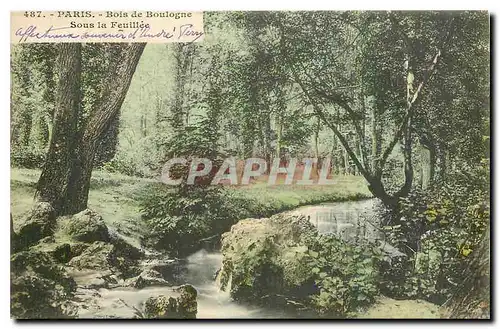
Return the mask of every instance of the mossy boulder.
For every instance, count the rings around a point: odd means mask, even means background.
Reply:
[[[71,257],[73,257],[80,256],[91,244],[79,242],[75,242],[77,243],[71,243],[70,246]]]
[[[296,215],[279,214],[270,218],[256,219],[245,219],[232,226],[231,230],[222,236],[222,243],[223,265],[218,275],[217,279],[222,290],[230,290],[231,296],[237,300],[252,301],[275,300],[268,296],[282,296],[291,295],[301,291],[306,295],[310,293],[315,289],[312,278],[312,272],[301,258],[311,239],[317,235],[316,229],[304,216]]]
[[[177,312],[178,306],[177,299],[173,297],[169,297],[162,295],[155,297],[151,297],[145,302],[144,309],[144,314],[145,318],[158,318],[162,319],[169,318],[179,318]]]
[[[130,243],[123,237],[116,232],[108,229],[109,235],[109,243],[113,244],[117,250],[117,254],[122,257],[133,260],[137,260],[143,258],[145,254],[142,250],[136,247]]]
[[[163,277],[159,272],[152,269],[147,269],[142,272],[136,277],[127,280],[125,285],[138,289],[142,289],[149,286],[165,286],[169,284]]]
[[[56,264],[49,253],[32,250],[26,250],[11,255],[11,314],[14,318],[21,319],[60,318],[72,317],[74,313],[68,301],[71,297],[76,289],[76,284],[74,280],[68,276],[63,267]]]
[[[137,264],[137,260],[131,259],[123,256],[120,250],[113,244],[100,241],[96,241],[83,250],[83,252],[78,256],[74,257],[69,261],[68,265],[77,269],[90,269],[98,271],[105,271],[109,270],[121,277],[127,278],[138,274]]]
[[[68,265],[78,269],[90,269],[102,271],[110,270],[124,272],[135,272],[136,261],[128,259],[121,256],[119,251],[113,244],[97,241],[88,246],[80,255],[72,258],[68,264]]]
[[[192,285],[186,284],[176,289],[180,294],[180,297],[178,297],[178,314],[185,318],[196,318],[197,310],[197,291]]]
[[[147,318],[170,319],[195,319],[197,312],[197,291],[192,285],[183,285],[176,289],[180,294],[180,296],[176,298],[162,295],[155,297],[151,297],[144,303],[144,316]]]
[[[115,247],[111,244],[106,243],[101,241],[96,241],[83,251],[82,254],[71,259],[69,265],[78,269],[85,269],[104,270],[108,269],[113,266],[117,263]]]
[[[72,216],[67,217],[62,220],[62,224],[64,228],[64,232],[75,241],[86,242],[91,243],[97,241],[109,242],[110,238],[108,229],[102,217],[94,211],[90,209],[86,209]]]
[[[63,263],[67,263],[72,257],[70,244],[66,243],[61,243],[63,244],[56,245],[53,250],[52,253],[52,257],[58,262]]]
[[[53,234],[56,226],[56,217],[54,208],[49,203],[43,202],[38,202],[32,209],[30,214],[20,226],[17,235],[14,235],[15,239],[14,243],[16,251],[36,244],[40,240]]]

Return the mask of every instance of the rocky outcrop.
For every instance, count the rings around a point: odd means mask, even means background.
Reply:
[[[75,242],[77,243],[71,243],[70,246],[71,257],[75,257],[80,255],[91,245],[87,243]]]
[[[143,251],[130,243],[123,237],[116,232],[108,229],[109,235],[109,243],[115,246],[116,250],[117,250],[118,256],[133,260],[137,260],[143,258],[145,255]]]
[[[152,269],[147,269],[142,272],[139,276],[129,279],[126,281],[125,285],[138,289],[142,289],[149,286],[164,286],[169,284],[163,277],[159,272]]]
[[[61,243],[63,244],[56,245],[53,250],[52,252],[52,256],[57,262],[62,263],[67,263],[71,258],[72,257],[71,248],[70,244],[66,243]]]
[[[113,245],[100,241],[96,241],[83,251],[82,254],[71,259],[69,265],[78,269],[86,269],[103,270],[108,269],[116,264],[116,259],[115,248]]]
[[[306,294],[315,289],[312,280],[312,272],[301,258],[302,253],[298,252],[303,249],[307,250],[310,239],[316,236],[317,232],[314,227],[304,216],[280,214],[270,218],[241,220],[231,228],[230,232],[223,234],[222,242],[223,265],[219,273],[217,279],[222,290],[229,290],[232,297],[238,300],[246,300],[255,302],[257,300],[275,300],[264,297],[286,295],[291,292],[302,291]]]
[[[161,277],[165,279],[169,284],[175,286],[183,284],[187,273],[187,260],[185,259],[174,258],[174,259],[166,257],[164,254],[158,253],[152,253],[146,256],[140,264],[141,268],[153,270],[161,274]]]
[[[123,287],[132,291],[150,286],[164,286],[170,283],[164,279],[163,273],[154,269],[166,270],[155,263],[145,267],[139,261],[145,258],[145,252],[125,237],[107,227],[100,215],[89,209],[72,216],[66,216],[55,218],[53,210],[49,204],[39,203],[20,227],[19,234],[11,228],[11,237],[13,245],[11,289],[12,315],[18,318],[60,318],[77,315],[76,310],[83,312],[80,316],[87,317],[93,314],[97,317],[133,318],[139,310],[132,304],[128,305],[123,300],[102,298],[98,295],[117,287]],[[176,304],[170,308],[168,317],[186,318],[196,316],[196,291],[189,293],[190,288],[183,288],[182,292],[173,293]],[[169,308],[163,303],[157,303],[160,313],[162,308]],[[76,290],[80,299],[72,297]],[[23,251],[15,253],[18,249]]]
[[[127,241],[117,233],[109,229],[105,224],[101,216],[92,210],[88,209],[72,216],[63,217],[58,220],[60,231],[60,235],[69,240],[69,253],[65,255],[62,251],[68,251],[68,246],[60,246],[53,252],[63,254],[59,259],[67,261],[69,266],[78,270],[89,270],[98,271],[104,273],[110,271],[117,277],[128,278],[138,274],[138,260],[142,258],[144,254],[141,250]],[[96,279],[95,281],[102,281],[102,279]]]
[[[180,294],[180,296],[176,298],[162,295],[150,298],[145,302],[144,309],[144,317],[147,318],[170,319],[192,319],[196,318],[197,310],[197,291],[192,285],[183,285],[176,289]]]
[[[35,244],[40,240],[53,234],[56,226],[56,221],[55,210],[49,203],[43,202],[38,202],[32,209],[30,214],[26,219],[19,227],[18,232],[13,243],[16,247],[17,250],[23,249]]]
[[[101,216],[91,209],[86,209],[78,213],[63,220],[64,232],[75,241],[86,242],[102,241],[107,242],[110,240],[108,229]]]
[[[137,259],[133,259],[123,256],[122,251],[120,250],[113,244],[100,241],[96,241],[83,250],[83,252],[78,256],[71,258],[68,265],[79,270],[84,269],[89,269],[104,272],[110,270],[114,273],[125,278],[130,277],[137,274]]]
[[[11,256],[11,315],[18,319],[62,318],[71,317],[74,312],[70,308],[68,302],[76,288],[76,284],[74,280],[66,274],[63,268],[54,263],[52,257],[47,253],[31,250],[27,250],[16,253]]]

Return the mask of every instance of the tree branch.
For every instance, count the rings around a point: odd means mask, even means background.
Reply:
[[[420,92],[424,86],[432,76],[435,72],[436,66],[441,55],[441,51],[439,49],[429,68],[424,75],[423,79],[420,83],[417,89],[408,103],[406,112],[402,122],[400,126],[389,145],[385,150],[379,162],[377,161],[376,177],[380,177],[381,176],[383,168],[389,156],[392,152],[395,145],[401,139],[404,132],[408,127],[409,120],[412,113],[414,104],[418,98]]]
[[[292,71],[295,79],[310,102],[316,114],[335,134],[338,138],[344,148],[354,162],[358,169],[369,182],[372,179],[369,173],[360,162],[355,153],[351,148],[348,143],[345,137],[343,136],[335,125],[331,123],[331,121],[327,119],[325,114],[314,100],[310,95],[306,88],[304,87],[302,82],[293,68]]]

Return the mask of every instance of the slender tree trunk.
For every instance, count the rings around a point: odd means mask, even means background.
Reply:
[[[381,149],[379,134],[378,129],[378,115],[377,110],[375,106],[373,106],[372,118],[371,131],[371,138],[372,142],[371,149],[372,156],[371,167],[373,171],[375,171],[377,166],[377,159],[380,157]]]
[[[189,71],[192,60],[192,56],[194,53],[195,45],[193,44],[177,43],[173,45],[174,49],[174,55],[176,62],[176,70],[175,85],[173,105],[171,108],[172,114],[172,127],[177,130],[182,130],[184,126],[188,124],[188,114],[185,108],[186,92],[185,88],[188,77],[190,73]]]
[[[142,114],[140,118],[140,125],[141,135],[142,137],[146,137],[147,135],[147,124],[146,115],[144,114]]]
[[[439,145],[437,154],[438,166],[437,164],[438,171],[438,175],[437,175],[439,179],[445,179],[447,170],[446,152],[444,149],[443,145]]]
[[[277,131],[276,150],[276,158],[281,159],[281,149],[282,137],[283,129],[282,116],[281,118],[279,114],[276,118],[277,124]]]
[[[265,110],[263,114],[263,118],[262,122],[263,126],[263,139],[264,145],[263,143],[265,158],[267,163],[266,174],[270,172],[272,160],[272,151],[271,142],[272,138],[271,117],[270,111],[268,107],[266,105]]]
[[[318,116],[317,121],[316,127],[314,134],[314,144],[315,158],[317,159],[316,172],[319,178],[319,169],[321,166],[321,161],[319,153],[319,132],[321,128],[321,120]]]
[[[340,175],[340,162],[338,154],[338,143],[337,138],[335,134],[333,134],[333,138],[332,155],[332,167],[335,168],[335,172]]]
[[[436,167],[437,157],[436,149],[434,145],[431,145],[433,146],[429,148],[430,156],[430,167],[429,182],[431,186],[434,182],[435,178]]]
[[[349,158],[348,154],[346,150],[344,150],[344,175],[349,175]]]

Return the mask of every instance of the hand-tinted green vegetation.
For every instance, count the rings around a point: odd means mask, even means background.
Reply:
[[[222,285],[233,280],[228,291],[233,299],[258,304],[279,305],[323,317],[356,317],[380,299],[387,305],[385,298],[417,299],[443,306],[447,317],[489,317],[490,135],[489,16],[484,12],[372,12],[350,11],[340,12],[205,12],[205,40],[190,44],[19,44],[11,48],[11,135],[13,246],[13,264],[25,253],[39,252],[71,270],[97,263],[102,275],[83,288],[105,283],[108,288],[131,279],[135,288],[164,280],[155,268],[138,269],[135,255],[132,271],[124,270],[130,248],[121,240],[96,237],[83,229],[84,236],[94,236],[93,241],[80,241],[63,229],[81,217],[102,231],[113,230],[130,244],[179,259],[205,246],[222,247]],[[347,241],[337,236],[312,234],[302,241],[297,232],[285,234],[296,222],[287,215],[276,224],[274,215],[304,205],[370,198],[379,200],[373,222],[382,239],[405,256],[389,257],[372,241]],[[173,157],[208,158],[217,166],[227,157],[265,159],[269,169],[247,186],[211,186],[205,178],[193,185],[166,186],[158,181],[163,165]],[[311,177],[316,182],[321,168],[327,167],[336,185],[283,185],[283,177],[278,177],[278,185],[266,185],[270,165],[275,158],[286,164],[293,158],[317,158]],[[32,276],[43,302],[56,308],[40,308],[40,317],[63,315],[61,303],[73,292],[57,294],[53,283],[64,276],[51,267],[50,274],[14,267],[12,280]],[[18,284],[13,295],[12,314],[17,317],[37,317],[29,306],[25,286]],[[260,233],[254,237],[242,219],[264,217]],[[163,306],[181,314],[174,301],[162,296]],[[71,249],[68,257],[53,259],[58,252]],[[242,247],[241,241],[255,238],[255,245]],[[220,243],[220,235],[231,230],[231,235]],[[188,167],[180,167],[178,172],[185,178]],[[303,262],[290,261],[291,253]]]

